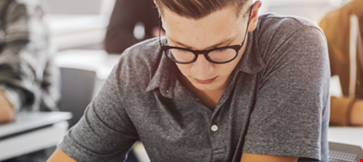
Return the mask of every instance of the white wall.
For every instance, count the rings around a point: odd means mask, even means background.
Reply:
[[[50,12],[50,14],[88,14],[95,15],[104,14],[109,15],[112,11],[115,0],[44,0],[47,4],[49,8]]]

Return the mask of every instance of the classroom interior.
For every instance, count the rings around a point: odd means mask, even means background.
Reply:
[[[61,111],[70,112],[47,117],[47,126],[52,125],[48,130],[43,130],[33,123],[31,131],[12,132],[12,123],[0,124],[0,161],[19,156],[44,148],[55,146],[61,142],[63,136],[69,128],[75,124],[81,117],[86,107],[116,64],[120,55],[116,53],[109,54],[104,49],[103,43],[105,36],[108,23],[116,0],[44,0],[48,7],[48,14],[46,17],[51,35],[52,43],[56,51],[54,59],[56,64],[61,69]],[[317,23],[329,11],[338,8],[350,0],[262,0],[262,6],[259,14],[274,13],[284,15],[293,15],[307,18]],[[363,127],[330,127],[328,137],[333,147],[342,147],[346,150],[353,150],[356,148],[349,148],[339,145],[341,143],[362,149],[363,145]],[[141,143],[136,143],[132,149],[138,162],[146,162],[150,161]],[[342,96],[339,83],[339,79],[332,77],[331,82],[331,95]],[[137,24],[134,31],[135,37],[142,38],[144,33],[143,25]],[[363,155],[358,151],[356,156],[360,156],[363,160]],[[43,140],[50,136],[54,137],[53,139]],[[35,116],[34,118],[41,118],[41,116]],[[22,118],[20,114],[17,118]],[[24,119],[30,121],[33,119]],[[339,154],[339,152],[330,152]]]

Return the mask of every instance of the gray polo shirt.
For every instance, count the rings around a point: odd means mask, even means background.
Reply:
[[[182,84],[178,79],[181,74],[174,63],[162,53],[159,46],[158,39],[151,39],[131,47],[122,54],[119,61],[97,95],[90,104],[80,122],[68,132],[60,146],[63,151],[71,157],[78,161],[123,161],[128,151],[137,140],[142,142],[151,160],[157,162],[230,162],[239,162],[243,152],[259,154],[299,156],[301,161],[308,160],[315,160],[328,161],[328,153],[327,132],[329,117],[329,82],[330,74],[326,40],[321,30],[313,23],[305,19],[292,17],[282,17],[274,15],[260,16],[257,29],[249,34],[247,48],[240,62],[232,73],[233,78],[230,84],[223,94],[214,111],[209,109],[189,91]]]

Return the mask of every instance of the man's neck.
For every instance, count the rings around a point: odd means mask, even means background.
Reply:
[[[187,78],[183,76],[182,82],[186,87],[186,88],[194,94],[197,98],[203,102],[205,106],[207,106],[212,112],[215,109],[223,93],[227,88],[229,84],[231,79],[229,78],[227,82],[226,81],[226,85],[219,89],[211,91],[205,91],[198,89],[191,84]]]

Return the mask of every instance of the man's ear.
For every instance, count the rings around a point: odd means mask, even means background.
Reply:
[[[259,10],[262,4],[262,2],[258,0],[259,1],[257,1],[253,4],[251,14],[250,23],[248,27],[248,31],[250,32],[256,29],[258,20],[258,16]]]

